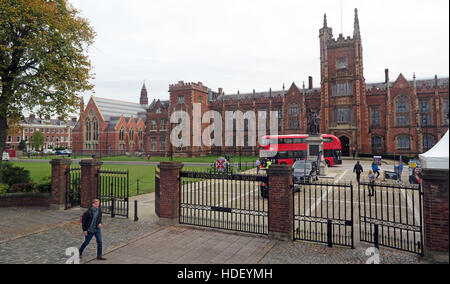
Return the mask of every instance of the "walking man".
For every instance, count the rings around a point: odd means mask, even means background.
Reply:
[[[92,202],[92,206],[82,215],[82,225],[83,233],[85,237],[85,240],[79,250],[79,255],[82,259],[82,254],[84,250],[89,244],[93,236],[95,236],[97,243],[97,260],[107,260],[102,257],[102,237],[101,233],[102,221],[102,214],[100,206],[100,200],[96,199],[95,198]]]
[[[355,164],[353,172],[356,173],[356,178],[358,183],[360,183],[360,179],[361,173],[365,172],[363,171],[363,167],[361,165],[359,160],[356,165]]]
[[[377,163],[374,161],[372,165],[372,170],[374,174],[377,174],[376,179],[378,179],[380,175],[380,169]]]
[[[261,165],[261,162],[258,158],[256,161],[257,173],[259,174],[260,169]]]

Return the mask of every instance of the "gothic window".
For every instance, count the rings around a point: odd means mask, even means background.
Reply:
[[[166,139],[164,138],[160,138],[160,149],[161,151],[165,151],[166,149]]]
[[[350,81],[348,82],[341,82],[333,84],[333,89],[332,96],[337,97],[343,97],[352,96],[352,82]]]
[[[425,151],[430,149],[434,146],[434,142],[433,142],[434,140],[432,136],[428,135],[424,135],[423,138],[423,147]]]
[[[382,138],[379,136],[372,136],[372,148],[381,148],[382,146]]]
[[[351,107],[338,107],[333,109],[333,118],[335,123],[348,123],[353,121],[353,115]]]
[[[289,107],[289,128],[294,129],[298,129],[299,127],[299,114],[300,116],[299,105],[297,104],[291,104]]]
[[[139,139],[141,142],[143,139],[143,131],[141,127],[139,130],[139,135],[138,133]]]
[[[443,106],[444,119],[443,122],[444,120],[444,125],[447,126],[449,125],[449,116],[448,118],[449,112],[449,99],[444,99]]]
[[[120,141],[124,141],[124,135],[125,131],[123,127],[122,127],[119,132],[119,139]]]
[[[378,126],[380,125],[379,116],[379,109],[377,108],[372,108],[371,111],[371,125],[374,126]]]
[[[156,151],[157,149],[157,142],[156,138],[151,138],[151,149],[152,151]]]
[[[402,127],[403,126],[408,126],[410,125],[409,114],[409,102],[407,97],[403,96],[397,98],[395,102],[396,114],[396,126]]]
[[[90,119],[86,119],[85,126],[85,137],[86,141],[90,141],[91,139],[91,123]]]
[[[424,101],[419,101],[419,108],[421,120],[421,123],[422,127],[426,127],[431,125],[431,112],[430,101],[428,100],[422,100]]]
[[[184,96],[178,96],[178,104],[184,104],[185,100],[184,101]]]
[[[129,132],[130,137],[130,141],[134,141],[134,130],[132,127]]]
[[[278,131],[281,131],[282,129],[282,110],[283,109],[279,108],[276,110],[277,114]]]
[[[162,130],[167,130],[167,120],[165,119],[161,119],[160,124],[161,131]]]
[[[411,149],[410,136],[404,135],[400,135],[402,136],[398,136],[397,141],[397,148],[400,149]]]
[[[157,130],[157,124],[156,120],[152,119],[150,122],[150,130],[154,131]]]
[[[336,62],[337,67],[337,71],[338,70],[346,69],[347,67],[347,59],[345,58],[340,58],[338,59],[337,60],[337,64]]]
[[[94,141],[98,141],[99,135],[98,121],[95,117],[93,120],[93,134],[92,136]]]

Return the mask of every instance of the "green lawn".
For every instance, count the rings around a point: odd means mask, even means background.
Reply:
[[[202,163],[215,163],[219,156],[208,156],[204,157],[183,158],[173,157],[173,161],[187,162]],[[103,157],[102,160],[105,161],[147,161],[147,157],[137,157],[119,156],[114,157]],[[241,156],[241,163],[250,162],[255,162],[259,157],[245,156]],[[150,160],[152,162],[157,162],[170,161],[170,157],[151,157]],[[239,156],[231,156],[231,163],[239,163]]]
[[[143,194],[150,193],[155,191],[154,177],[156,166],[142,165],[114,165],[106,164],[102,166],[102,169],[109,170],[117,170],[124,171],[129,170],[129,184],[130,196],[134,196],[137,195],[137,181],[139,178],[139,194]],[[24,168],[30,171],[30,175],[33,182],[37,182],[44,177],[51,175],[51,166],[48,162],[38,163],[16,162],[10,162],[13,164]],[[205,170],[205,167],[186,167],[183,169],[190,170]],[[77,167],[79,165],[74,164],[73,167]]]

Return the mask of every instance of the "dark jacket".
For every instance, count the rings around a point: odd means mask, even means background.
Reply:
[[[363,166],[362,168],[361,164],[356,164],[353,171],[354,172],[358,173],[356,174],[361,174],[363,171]]]
[[[83,231],[88,231],[90,225],[92,221],[93,215],[91,210],[90,208],[82,215],[81,219],[82,227]],[[98,225],[102,223],[102,212],[100,207],[96,210],[100,210],[99,211],[96,224],[96,228],[98,228]]]

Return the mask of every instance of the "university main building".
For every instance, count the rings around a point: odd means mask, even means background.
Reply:
[[[344,155],[348,155],[353,148],[363,154],[393,154],[414,155],[425,151],[433,146],[448,130],[449,94],[449,78],[436,78],[428,80],[417,80],[415,76],[409,80],[401,74],[395,78],[391,78],[388,70],[385,70],[385,81],[378,83],[366,83],[364,73],[362,41],[357,10],[355,10],[354,29],[353,37],[333,36],[332,28],[328,27],[326,17],[319,34],[320,44],[321,88],[314,88],[312,78],[309,78],[308,86],[291,86],[278,91],[226,94],[220,88],[216,93],[201,83],[185,83],[181,81],[169,87],[170,101],[155,100],[148,106],[148,94],[145,83],[141,91],[140,103],[132,103],[103,98],[92,97],[86,106],[82,105],[80,117],[73,131],[73,152],[78,153],[101,155],[117,155],[136,152],[145,152],[151,155],[178,155],[193,156],[226,153],[258,154],[258,147],[251,147],[247,145],[236,147],[202,147],[194,146],[175,148],[170,146],[170,115],[175,111],[184,110],[192,117],[192,103],[200,103],[202,116],[206,111],[218,111],[225,120],[225,111],[277,111],[279,134],[306,134],[309,110],[320,113],[321,120],[320,133],[334,134],[341,140]],[[267,125],[270,125],[270,116],[267,117]]]

